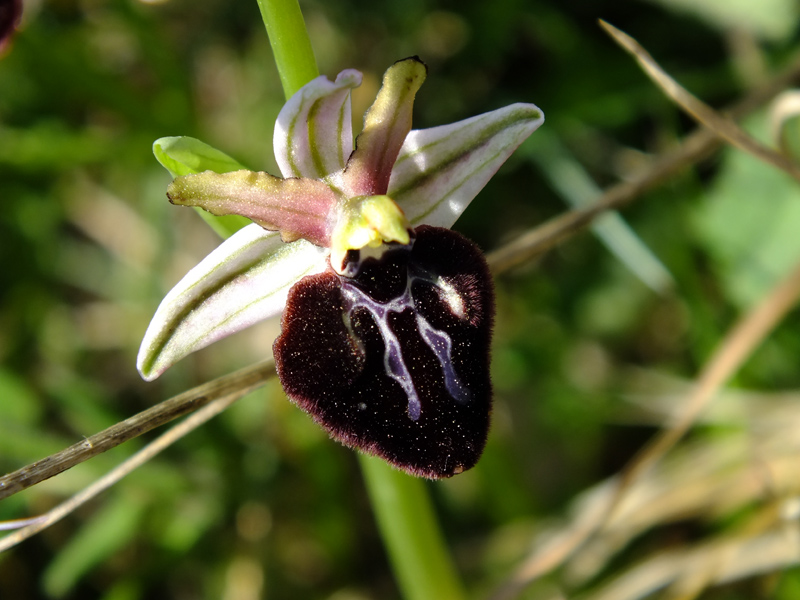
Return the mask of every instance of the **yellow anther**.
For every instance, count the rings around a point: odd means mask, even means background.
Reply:
[[[402,210],[389,196],[379,195],[350,198],[340,209],[337,223],[331,236],[331,264],[338,272],[341,268],[348,250],[359,250],[367,246],[375,248],[385,243],[394,242],[407,245],[410,241],[409,231],[410,225]]]

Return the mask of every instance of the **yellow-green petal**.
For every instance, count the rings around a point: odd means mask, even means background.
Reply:
[[[357,139],[356,148],[347,164],[344,176],[347,192],[353,196],[372,196],[386,194],[393,166],[407,135],[411,129],[414,98],[426,77],[427,68],[416,56],[396,62],[386,71],[381,88],[374,103],[366,114],[364,129]]]

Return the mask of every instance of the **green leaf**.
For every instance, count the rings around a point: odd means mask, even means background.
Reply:
[[[210,170],[219,173],[224,173],[246,169],[243,165],[228,155],[197,139],[185,136],[159,138],[153,143],[153,152],[158,162],[169,171],[173,178],[181,176],[199,173]],[[214,216],[198,208],[197,213],[222,237],[226,238],[250,223],[249,219],[236,215]]]
[[[741,308],[751,307],[757,301],[795,266],[800,258],[800,237],[797,233],[800,222],[800,206],[797,183],[789,176],[753,157],[738,150],[726,149],[720,173],[696,215],[695,224],[702,241],[712,256],[727,297]],[[766,120],[763,113],[748,120],[745,128],[759,139],[766,139]]]
[[[127,495],[120,494],[110,502],[66,544],[44,573],[43,586],[48,595],[54,597],[62,597],[69,593],[79,580],[96,565],[104,561],[136,536],[139,530],[145,507],[141,502]]]
[[[247,169],[237,161],[224,153],[201,141],[194,138],[183,136],[176,137],[166,137],[156,140],[153,145],[153,152],[157,160],[169,171],[173,178],[181,176],[203,172],[209,170],[219,173],[223,173]]]
[[[760,38],[776,41],[782,40],[791,34],[797,22],[798,13],[797,4],[792,0],[761,0],[757,2],[750,0],[655,0],[662,6],[677,13],[689,14],[724,32],[737,31],[744,31]]]
[[[10,421],[31,425],[37,422],[42,413],[42,408],[37,394],[24,380],[9,370],[2,368],[0,372],[0,410],[0,418],[5,422]]]

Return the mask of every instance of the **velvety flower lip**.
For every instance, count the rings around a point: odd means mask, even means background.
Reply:
[[[453,124],[412,132],[413,101],[427,74],[427,67],[415,56],[390,66],[354,146],[351,132],[350,91],[362,81],[359,72],[346,69],[332,82],[321,76],[305,86],[286,103],[277,120],[273,148],[283,177],[247,170],[226,155],[191,138],[166,138],[155,142],[154,153],[175,178],[166,191],[171,203],[197,207],[216,215],[246,217],[255,222],[231,236],[196,267],[164,298],[145,335],[136,364],[144,379],[153,379],[183,356],[262,319],[282,314],[281,331],[273,346],[277,373],[289,398],[342,443],[379,456],[408,473],[429,478],[449,477],[475,466],[486,444],[491,410],[489,351],[494,308],[492,280],[483,254],[471,241],[448,229],[513,150],[544,121],[541,111],[531,104],[516,104]]]
[[[490,423],[491,385],[489,374],[489,350],[494,308],[492,283],[487,264],[479,249],[470,241],[450,229],[422,225],[415,229],[413,242],[406,246],[394,244],[378,259],[365,260],[352,276],[340,276],[331,269],[303,279],[291,288],[274,351],[278,375],[289,398],[341,443],[378,456],[410,474],[434,479],[453,476],[475,466],[484,448]]]
[[[144,379],[153,380],[184,356],[259,321],[281,315],[290,289],[300,279],[330,269],[332,253],[339,262],[349,248],[330,248],[331,238],[365,241],[363,252],[394,240],[392,234],[402,228],[394,218],[383,224],[367,218],[363,200],[384,195],[397,206],[411,228],[424,224],[449,228],[507,158],[544,120],[542,112],[533,104],[515,104],[452,124],[415,131],[410,130],[414,95],[426,76],[425,65],[415,57],[396,62],[385,74],[383,85],[365,119],[365,126],[354,147],[350,114],[350,91],[361,83],[359,72],[345,69],[333,82],[321,75],[299,90],[286,104],[278,117],[273,139],[275,156],[283,178],[249,171],[226,154],[190,137],[163,138],[154,142],[154,154],[175,178],[169,189],[172,203],[201,206],[217,214],[244,215],[255,221],[231,236],[184,277],[160,304],[143,339],[136,366]],[[349,237],[341,232],[348,224],[360,222]]]

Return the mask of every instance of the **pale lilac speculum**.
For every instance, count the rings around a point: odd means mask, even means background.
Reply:
[[[508,156],[544,119],[534,105],[517,104],[442,127],[411,131],[413,99],[427,72],[421,61],[412,57],[391,66],[354,146],[350,126],[349,91],[361,82],[358,71],[343,71],[333,83],[322,77],[310,82],[286,103],[275,128],[275,154],[284,178],[246,170],[228,156],[191,138],[164,138],[153,145],[156,155],[175,177],[167,192],[172,203],[200,207],[218,215],[243,215],[256,222],[233,235],[186,276],[164,299],[144,338],[137,365],[144,378],[153,379],[181,357],[262,319],[282,315],[281,332],[274,345],[277,371],[287,395],[341,442],[379,456],[409,473],[434,478],[451,476],[475,465],[486,442],[490,412],[489,347],[493,314],[492,281],[478,247],[448,228]]]

